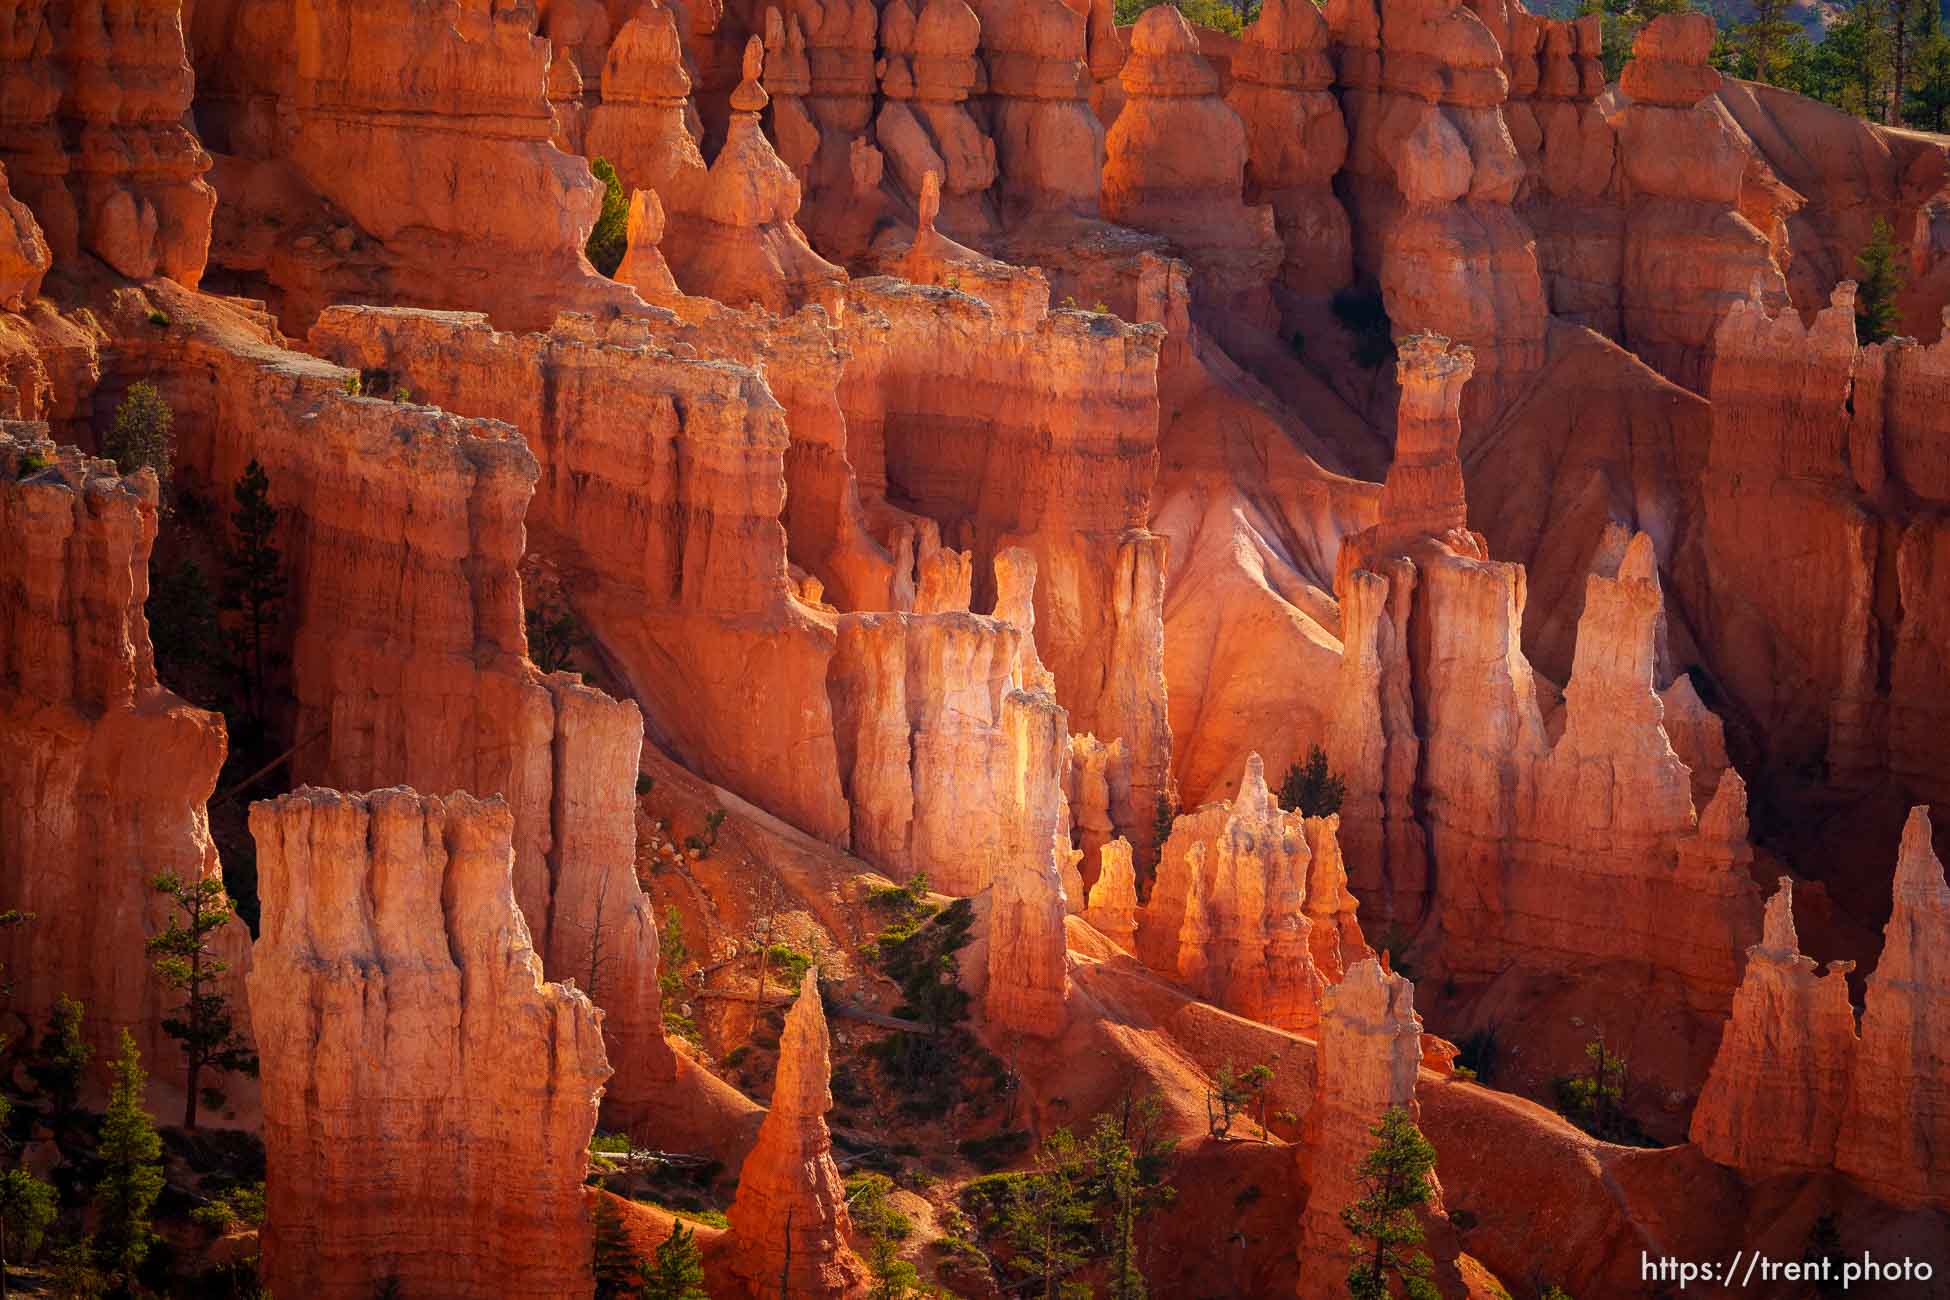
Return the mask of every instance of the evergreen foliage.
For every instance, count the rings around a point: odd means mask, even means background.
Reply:
[[[1856,316],[1858,340],[1864,345],[1883,341],[1895,333],[1900,318],[1896,300],[1903,286],[1904,276],[1890,226],[1883,218],[1877,217],[1873,225],[1870,241],[1857,256],[1858,275],[1857,280]]]
[[[152,1118],[142,1104],[147,1079],[133,1037],[124,1029],[114,1070],[115,1080],[100,1129],[97,1154],[104,1167],[93,1196],[96,1225],[94,1245],[96,1261],[109,1280],[127,1286],[158,1240],[152,1226],[152,1212],[164,1185],[160,1140]]]
[[[1432,1264],[1421,1247],[1425,1234],[1418,1215],[1430,1198],[1430,1175],[1435,1163],[1435,1148],[1418,1129],[1405,1107],[1390,1107],[1370,1131],[1377,1143],[1353,1171],[1363,1196],[1341,1210],[1342,1224],[1350,1235],[1354,1263],[1346,1277],[1351,1300],[1383,1300],[1391,1295],[1391,1275],[1407,1300],[1437,1300],[1439,1293],[1430,1276]]]
[[[175,910],[166,929],[148,940],[147,950],[154,959],[154,970],[167,988],[183,993],[186,999],[176,1014],[163,1019],[162,1028],[181,1044],[187,1064],[184,1129],[195,1132],[200,1100],[220,1105],[222,1093],[201,1086],[204,1071],[258,1075],[258,1061],[239,1029],[227,997],[215,987],[230,967],[210,949],[210,938],[233,919],[234,914],[219,879],[185,881],[170,873],[162,873],[153,880],[153,887],[170,900]]]
[[[1325,816],[1340,812],[1345,796],[1345,780],[1331,771],[1324,750],[1317,744],[1311,747],[1304,765],[1297,761],[1290,765],[1280,788],[1279,801],[1284,808],[1310,816]]]
[[[102,440],[103,455],[115,462],[120,473],[130,474],[145,466],[154,470],[160,482],[166,485],[170,478],[174,451],[173,412],[154,384],[143,381],[131,386],[116,410],[111,428]]]
[[[591,162],[590,170],[604,188],[600,213],[586,245],[586,255],[596,270],[605,276],[613,276],[627,250],[627,234],[629,199],[612,164],[608,160],[598,157]]]

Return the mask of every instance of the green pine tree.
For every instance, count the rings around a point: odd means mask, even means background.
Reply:
[[[606,276],[613,276],[627,250],[627,232],[630,201],[612,164],[599,156],[591,162],[590,170],[604,188],[600,213],[584,249],[595,270]]]
[[[1001,1216],[1001,1229],[1015,1252],[1009,1264],[1031,1281],[1030,1292],[1048,1300],[1066,1300],[1080,1289],[1063,1279],[1090,1258],[1090,1235],[1095,1225],[1095,1213],[1089,1193],[1090,1172],[1084,1148],[1066,1128],[1058,1128],[1043,1141],[1033,1169],[1012,1182]]]
[[[1325,816],[1339,812],[1345,797],[1345,780],[1330,771],[1326,754],[1319,744],[1311,746],[1304,765],[1297,761],[1291,764],[1282,783],[1279,799],[1282,806],[1291,811],[1298,811],[1307,816]]]
[[[165,986],[186,995],[178,1014],[162,1020],[162,1028],[182,1045],[187,1068],[184,1129],[195,1132],[199,1101],[207,1094],[201,1082],[205,1071],[256,1076],[260,1065],[240,1031],[227,997],[215,987],[230,967],[210,949],[210,939],[235,917],[219,879],[183,880],[171,873],[161,873],[151,884],[171,901],[175,911],[165,931],[148,939],[147,951],[154,959],[154,969]],[[208,1089],[214,1105],[221,1102],[221,1093]]]
[[[656,1248],[653,1259],[641,1264],[638,1294],[641,1300],[710,1300],[704,1285],[703,1250],[696,1244],[694,1232],[681,1221],[674,1218],[670,1235]]]
[[[240,616],[230,638],[233,664],[242,684],[244,712],[252,741],[262,737],[264,727],[266,679],[276,662],[271,639],[281,620],[288,583],[283,571],[282,554],[273,541],[280,511],[269,500],[269,478],[257,459],[252,459],[234,486],[233,538],[225,556],[225,577],[222,606]]]
[[[644,1262],[633,1247],[624,1224],[613,1200],[608,1195],[598,1194],[591,1212],[593,1264],[596,1300],[621,1300],[638,1296]]]
[[[1346,1278],[1351,1300],[1383,1300],[1390,1295],[1391,1274],[1407,1300],[1436,1300],[1439,1294],[1430,1277],[1432,1263],[1420,1247],[1425,1235],[1418,1213],[1428,1203],[1436,1152],[1404,1107],[1390,1107],[1379,1122],[1369,1129],[1377,1144],[1359,1163],[1353,1173],[1364,1194],[1341,1211],[1341,1220],[1351,1239],[1350,1249],[1355,1261]]]
[[[111,428],[102,441],[103,456],[115,461],[119,472],[129,474],[145,466],[153,469],[161,482],[167,484],[170,478],[174,449],[173,412],[154,385],[145,381],[132,385],[117,408]]]
[[[56,1126],[64,1126],[74,1117],[94,1049],[83,1034],[85,1007],[78,1001],[63,994],[55,1003],[27,1071],[50,1100]]]
[[[1871,239],[1855,259],[1858,267],[1856,309],[1858,339],[1865,345],[1883,341],[1894,334],[1899,323],[1897,297],[1904,285],[1904,276],[1891,228],[1885,219],[1877,217],[1872,228]]]
[[[55,1189],[23,1169],[13,1169],[0,1174],[0,1300],[5,1300],[10,1295],[7,1276],[10,1264],[29,1255],[38,1248],[48,1225],[53,1221],[57,1208]]]
[[[203,707],[216,707],[220,702],[218,683],[223,677],[224,650],[215,594],[198,560],[192,556],[154,574],[145,608],[158,672],[168,686]]]
[[[152,1227],[152,1210],[164,1186],[160,1141],[153,1119],[143,1106],[146,1077],[134,1039],[125,1029],[121,1034],[119,1055],[114,1067],[115,1081],[100,1128],[97,1154],[104,1168],[92,1197],[96,1220],[95,1250],[100,1267],[113,1280],[128,1284],[158,1239]]]

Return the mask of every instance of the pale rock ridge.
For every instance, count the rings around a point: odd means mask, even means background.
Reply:
[[[969,896],[987,888],[1008,840],[1004,698],[1012,689],[1019,632],[997,618],[973,615],[963,610],[927,614],[855,613],[841,615],[826,685],[834,720],[841,788],[849,806],[854,852],[899,877],[922,871],[941,892]]]
[[[867,1270],[847,1244],[851,1226],[839,1173],[831,1154],[831,1138],[825,1116],[832,1106],[829,1035],[816,970],[808,970],[785,1022],[771,1101],[755,1145],[740,1168],[737,1195],[728,1213],[732,1244],[728,1269],[752,1297],[771,1296],[781,1287],[794,1296],[847,1297],[865,1294]]]
[[[46,240],[38,247],[0,188],[0,216],[9,216],[28,251],[27,262],[45,272],[49,253],[68,263],[89,252],[132,280],[164,275],[194,289],[206,268],[216,194],[203,178],[213,160],[185,124],[194,87],[178,5],[170,0],[113,3],[99,0],[22,0],[8,7],[6,34],[0,37],[0,75],[10,86],[0,114],[0,163],[10,173],[13,197],[31,209]],[[14,296],[0,284],[0,302]]]
[[[1246,135],[1246,200],[1271,204],[1285,255],[1279,274],[1286,287],[1299,294],[1319,297],[1343,286],[1352,278],[1352,236],[1347,212],[1333,192],[1332,180],[1348,156],[1348,131],[1339,102],[1331,92],[1335,72],[1328,55],[1328,28],[1315,5],[1297,0],[1270,0],[1246,29],[1234,54],[1226,102],[1244,123]]]
[[[0,582],[0,905],[35,914],[35,921],[0,932],[0,956],[11,988],[10,1007],[38,1029],[60,996],[86,1004],[85,1032],[100,1059],[111,1059],[121,1030],[131,1031],[154,1076],[176,1074],[180,1051],[160,1026],[178,1003],[153,977],[141,957],[144,941],[166,925],[168,908],[149,882],[164,871],[189,881],[221,878],[205,810],[226,752],[223,718],[190,705],[158,684],[144,611],[159,494],[152,471],[118,477],[112,464],[48,442],[43,425],[0,424],[0,548],[11,557]],[[218,990],[236,997],[250,960],[248,937],[240,923],[215,934],[211,947],[231,968]],[[45,463],[39,471],[24,469],[30,455]]]
[[[1747,965],[1713,1068],[1694,1108],[1689,1137],[1711,1160],[1761,1176],[1832,1167],[1857,1048],[1855,1021],[1845,981],[1852,962],[1831,962],[1825,975],[1817,973],[1817,963],[1801,954],[1792,916],[1791,880],[1784,876],[1768,905],[1761,942],[1747,950]]]
[[[1334,821],[1282,810],[1266,786],[1261,759],[1250,754],[1236,797],[1179,817],[1162,852],[1156,879],[1139,926],[1137,956],[1222,1008],[1295,1032],[1311,1031],[1318,1022],[1323,989],[1370,951],[1362,938],[1334,839]]]
[[[1164,539],[1145,528],[1155,466],[1159,328],[1047,307],[1047,284],[1034,275],[1033,314],[1021,317],[969,293],[950,293],[876,277],[852,282],[843,333],[851,354],[841,386],[848,451],[870,519],[892,499],[938,525],[942,537],[973,553],[976,607],[1003,593],[995,558],[1018,546],[1035,558],[1034,641],[1076,730],[1127,743],[1131,757],[1131,807],[1113,809],[1115,825],[1144,856],[1149,850],[1156,799],[1169,788],[1170,734],[1163,673]],[[992,393],[976,410],[956,394]]]
[[[1062,793],[1062,774],[1068,751],[1065,711],[1047,694],[1012,690],[1003,701],[1003,724],[1007,750],[1003,775],[1006,816],[1003,856],[996,864],[990,898],[985,1018],[992,1033],[1012,1033],[1038,1039],[1058,1038],[1065,1028],[1068,979],[1064,919],[1067,912],[1063,864],[1071,850]]]
[[[1098,875],[1088,894],[1088,904],[1083,913],[1085,921],[1127,952],[1135,952],[1138,923],[1138,909],[1132,853],[1129,843],[1120,837],[1104,844],[1100,851]]]
[[[1893,908],[1878,965],[1867,979],[1860,1039],[1848,1105],[1837,1143],[1836,1165],[1886,1199],[1950,1208],[1950,894],[1950,890],[1931,843],[1932,827],[1928,807],[1912,808],[1903,833],[1893,884]]]
[[[505,802],[455,794],[441,799],[398,788],[360,796],[306,787],[252,807],[264,922],[247,987],[262,1060],[268,1200],[262,1243],[264,1275],[280,1292],[355,1300],[393,1277],[405,1292],[456,1297],[559,1297],[591,1294],[590,1237],[580,1191],[607,1065],[598,1010],[573,987],[545,982],[512,888],[514,817]]]

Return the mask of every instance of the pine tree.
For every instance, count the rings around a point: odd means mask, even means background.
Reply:
[[[282,569],[282,554],[273,542],[280,511],[269,501],[269,478],[257,460],[252,459],[234,486],[233,541],[225,556],[226,573],[222,606],[241,615],[231,637],[234,666],[242,679],[245,712],[253,737],[261,736],[264,722],[264,695],[267,673],[273,665],[271,638],[280,621],[288,584]]]
[[[1088,1171],[1083,1148],[1067,1129],[1058,1128],[1041,1144],[1034,1169],[1018,1177],[1011,1185],[1001,1218],[1001,1228],[1014,1250],[1010,1265],[1034,1281],[1033,1292],[1046,1300],[1063,1300],[1075,1290],[1061,1280],[1090,1257],[1084,1245],[1096,1219],[1087,1191]]]
[[[696,1244],[694,1232],[681,1221],[674,1218],[670,1235],[656,1248],[653,1259],[640,1265],[639,1300],[710,1300],[704,1285],[703,1250]]]
[[[592,1209],[592,1245],[596,1300],[613,1300],[637,1296],[644,1262],[634,1249],[616,1206],[609,1196],[598,1193]]]
[[[1107,1283],[1111,1300],[1147,1300],[1146,1282],[1137,1265],[1136,1225],[1145,1207],[1145,1189],[1136,1150],[1115,1114],[1108,1112],[1098,1115],[1090,1140],[1090,1155],[1097,1172],[1101,1198],[1109,1210],[1109,1251]]]
[[[114,1067],[115,1081],[100,1129],[97,1155],[104,1167],[94,1193],[93,1204],[97,1222],[95,1248],[100,1267],[113,1279],[129,1282],[157,1240],[151,1221],[153,1207],[164,1186],[160,1140],[152,1118],[143,1105],[146,1078],[133,1037],[125,1030],[121,1034],[119,1055]]]
[[[1586,1044],[1585,1054],[1590,1064],[1589,1072],[1565,1081],[1564,1092],[1574,1110],[1585,1117],[1590,1133],[1601,1138],[1611,1138],[1618,1132],[1618,1112],[1625,1090],[1627,1061],[1608,1049],[1601,1035]]]
[[[132,385],[117,408],[111,428],[101,441],[104,456],[115,461],[119,472],[129,474],[145,466],[153,469],[161,482],[167,485],[171,472],[174,448],[173,412],[154,385],[145,381]]]
[[[1439,1293],[1430,1279],[1431,1265],[1428,1255],[1419,1249],[1425,1234],[1417,1213],[1430,1199],[1429,1177],[1435,1162],[1435,1150],[1404,1107],[1394,1106],[1368,1131],[1377,1139],[1375,1147],[1360,1161],[1354,1172],[1364,1195],[1341,1211],[1342,1224],[1349,1234],[1355,1263],[1346,1277],[1351,1300],[1383,1300],[1390,1295],[1389,1278],[1392,1273],[1408,1300],[1436,1300]]]
[[[156,890],[170,899],[179,916],[172,916],[167,930],[149,939],[146,947],[165,986],[186,994],[178,1015],[164,1018],[162,1028],[182,1045],[187,1065],[184,1129],[195,1131],[203,1072],[239,1073],[255,1078],[260,1064],[239,1031],[227,997],[213,989],[230,967],[212,952],[209,939],[235,916],[219,879],[185,881],[170,873],[162,873],[151,882]],[[210,1094],[219,1102],[222,1095],[211,1088]]]
[[[88,1066],[95,1051],[83,1033],[85,1007],[78,1001],[64,995],[57,1000],[28,1069],[29,1074],[47,1095],[52,1105],[54,1121],[57,1126],[66,1125],[75,1114]]]
[[[1893,335],[1900,320],[1896,299],[1903,286],[1904,276],[1890,226],[1883,218],[1877,217],[1872,228],[1871,239],[1856,258],[1858,269],[1856,308],[1858,339],[1864,345],[1882,341]]]
[[[1754,18],[1736,30],[1740,53],[1738,73],[1748,78],[1776,85],[1783,84],[1788,68],[1790,38],[1800,31],[1799,25],[1786,18],[1789,5],[1788,0],[1753,0]]]
[[[600,212],[586,245],[586,255],[596,270],[606,276],[613,276],[627,250],[628,218],[630,203],[613,165],[605,159],[598,157],[591,162],[590,170],[604,188]]]
[[[158,671],[170,686],[191,701],[210,708],[220,702],[215,684],[220,678],[224,655],[222,630],[218,622],[216,597],[200,564],[193,556],[154,574],[145,608]]]
[[[23,1169],[13,1169],[0,1174],[0,1300],[6,1300],[9,1294],[7,1274],[10,1263],[31,1253],[39,1247],[46,1228],[54,1219],[57,1207],[54,1188]]]
[[[1319,744],[1311,746],[1304,765],[1297,761],[1291,764],[1283,780],[1279,798],[1281,805],[1291,811],[1298,811],[1307,816],[1324,816],[1339,812],[1345,797],[1345,780],[1330,771],[1326,754]]]

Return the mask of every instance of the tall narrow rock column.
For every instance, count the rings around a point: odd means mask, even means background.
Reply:
[[[1047,693],[1012,691],[1003,702],[1003,722],[1007,747],[1004,798],[1008,813],[1003,860],[997,865],[991,897],[986,1014],[992,1031],[1047,1039],[1062,1034],[1068,981],[1064,921],[1066,911],[1062,867],[1069,850],[1062,781],[1068,750],[1066,713]]]
[[[1762,942],[1747,950],[1747,968],[1711,1072],[1692,1116],[1690,1138],[1711,1160],[1759,1176],[1831,1166],[1856,1046],[1855,1022],[1844,976],[1854,963],[1832,962],[1825,977],[1817,974],[1817,963],[1801,954],[1793,918],[1791,880],[1785,876],[1767,907]]]
[[[333,1300],[365,1300],[391,1283],[405,1296],[550,1300],[592,1295],[591,1240],[580,1191],[602,1086],[608,1074],[598,1011],[579,990],[546,982],[513,892],[513,816],[504,801],[457,794],[437,799],[401,787],[362,795],[305,787],[251,808],[264,921],[247,987],[262,1063],[268,1201],[262,1240],[263,1277],[278,1294]]]
[[[1421,1055],[1422,1027],[1413,1007],[1413,984],[1371,958],[1355,963],[1342,983],[1329,989],[1323,999],[1315,1103],[1305,1125],[1309,1194],[1300,1224],[1301,1297],[1337,1297],[1345,1294],[1349,1239],[1340,1219],[1340,1210],[1360,1196],[1354,1169],[1375,1143],[1369,1131],[1390,1107],[1401,1106],[1418,1115],[1414,1092]]]
[[[1950,885],[1932,848],[1932,826],[1928,807],[1912,808],[1903,836],[1893,884],[1893,908],[1878,965],[1866,983],[1861,1035],[1849,1102],[1838,1144],[1837,1166],[1888,1200],[1950,1207]]]
[[[807,971],[781,1037],[771,1108],[740,1171],[737,1195],[728,1215],[733,1244],[730,1269],[755,1299],[781,1294],[797,1297],[843,1297],[863,1293],[867,1270],[846,1244],[851,1229],[841,1180],[831,1155],[831,1138],[825,1117],[833,1102],[830,1090],[830,1040],[815,971]]]

